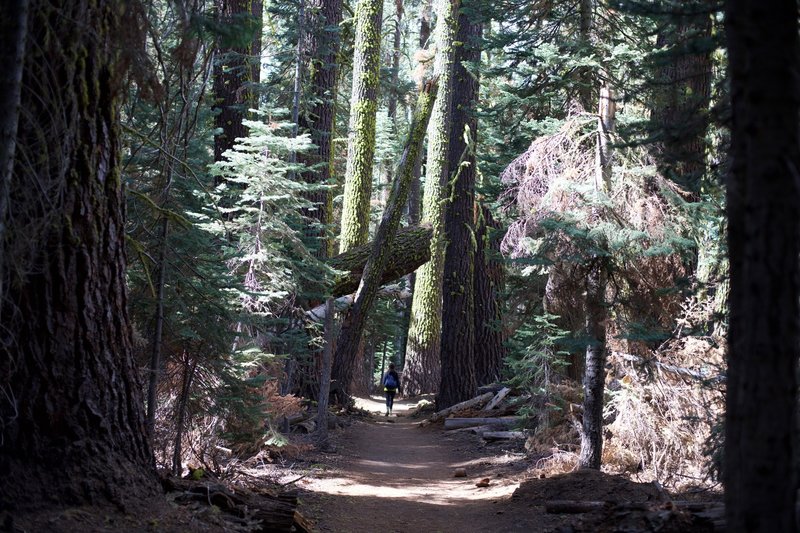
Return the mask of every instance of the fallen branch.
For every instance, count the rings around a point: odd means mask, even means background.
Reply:
[[[485,431],[480,433],[481,437],[486,440],[522,440],[527,438],[527,433],[523,431]]]
[[[456,429],[469,427],[486,425],[495,427],[499,426],[504,427],[509,427],[520,422],[523,418],[514,416],[514,417],[479,418],[449,418],[444,420],[444,429]]]
[[[485,403],[490,401],[494,394],[493,392],[486,392],[486,393],[474,398],[454,405],[439,411],[432,416],[429,420],[431,422],[435,422],[446,417],[450,414],[459,411],[478,407],[482,407]]]
[[[485,411],[490,411],[498,405],[508,394],[511,389],[506,387],[497,392],[496,396],[482,409]]]

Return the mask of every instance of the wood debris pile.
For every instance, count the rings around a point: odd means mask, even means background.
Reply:
[[[170,499],[176,503],[202,512],[209,508],[219,513],[226,525],[226,530],[256,532],[310,532],[312,529],[306,518],[298,511],[298,491],[289,491],[277,492],[261,487],[250,490],[238,487],[234,489],[216,481],[203,479],[199,480],[171,478],[163,478],[162,485]]]
[[[524,440],[527,436],[527,431],[517,429],[523,422],[523,417],[517,415],[516,396],[510,387],[493,385],[489,387],[482,387],[479,391],[479,395],[473,398],[439,411],[420,423],[421,427],[441,422],[446,430],[463,431],[476,434],[486,441],[507,440]]]

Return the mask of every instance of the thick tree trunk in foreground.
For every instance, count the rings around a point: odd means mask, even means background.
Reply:
[[[442,409],[473,397],[477,387],[475,369],[475,316],[474,283],[475,238],[474,215],[476,169],[475,146],[478,122],[476,114],[479,91],[479,79],[467,70],[464,62],[475,64],[480,62],[480,41],[483,26],[476,19],[475,7],[466,1],[467,7],[459,13],[453,79],[452,123],[449,142],[449,165],[450,178],[446,191],[449,202],[446,207],[445,222],[446,246],[444,266],[441,347],[441,383],[436,400],[437,408]],[[466,135],[470,139],[471,147],[465,140]]]
[[[732,165],[727,191],[728,237],[731,276],[730,293],[730,319],[724,476],[727,530],[757,532],[795,532],[797,402],[796,372],[800,342],[800,273],[798,265],[800,234],[799,134],[800,88],[798,84],[798,15],[796,2],[787,0],[765,3],[752,0],[728,0],[725,13],[730,63],[733,122],[731,151]]]
[[[214,110],[218,113],[215,117],[215,127],[221,131],[214,139],[214,161],[220,161],[224,152],[233,147],[236,138],[247,136],[247,129],[242,123],[242,119],[247,115],[248,109],[257,106],[257,98],[252,87],[260,81],[261,25],[264,3],[260,0],[215,0],[217,15],[221,23],[239,25],[226,40],[218,45],[214,62],[213,87],[215,98]],[[241,39],[242,34],[254,37],[247,44],[230,42],[237,38]]]
[[[120,178],[118,104],[124,73],[118,63],[121,5],[104,1],[58,2],[35,0],[30,4],[29,42],[38,43],[25,54],[24,85],[13,178],[10,191],[9,220],[13,222],[2,258],[8,277],[4,279],[0,368],[0,431],[0,508],[21,510],[49,503],[71,504],[118,503],[159,493],[153,458],[145,435],[143,403],[134,365],[126,299],[123,196]]]
[[[406,147],[400,161],[387,206],[377,231],[370,256],[364,269],[354,302],[344,320],[337,342],[334,361],[340,361],[342,370],[339,383],[346,393],[352,377],[359,345],[365,321],[380,286],[383,272],[389,262],[389,252],[399,226],[413,173],[413,164],[422,146],[427,125],[436,96],[436,81],[427,83],[421,88]],[[344,398],[338,398],[342,403]]]
[[[439,78],[439,90],[429,126],[426,178],[423,200],[422,223],[432,226],[431,260],[418,270],[415,277],[413,299],[406,351],[406,364],[404,370],[405,393],[411,395],[435,391],[440,384],[440,360],[442,289],[442,278],[444,259],[444,186],[448,178],[448,155],[454,50],[459,0],[437,0],[435,7],[437,15],[437,25],[435,30],[436,52],[434,72]]]
[[[390,283],[413,271],[430,259],[430,245],[432,230],[426,227],[400,228],[387,254],[389,259],[382,273],[381,284]],[[333,268],[348,273],[336,279],[331,290],[332,296],[336,298],[355,292],[358,288],[364,268],[372,252],[374,240],[373,243],[358,246],[345,253],[336,256],[328,260],[327,264]]]
[[[4,74],[0,81],[0,280],[4,279],[5,270],[2,260],[7,230],[6,219],[16,146],[16,138],[21,96],[22,77],[27,36],[28,0],[9,0],[0,16],[0,62],[3,66]],[[5,281],[0,281],[0,301],[4,299]],[[4,315],[0,314],[0,324]]]

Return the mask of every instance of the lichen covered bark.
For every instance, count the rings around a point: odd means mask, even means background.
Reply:
[[[421,147],[433,104],[436,98],[436,82],[426,84],[420,91],[414,118],[387,205],[374,240],[371,253],[363,272],[354,302],[346,316],[337,342],[334,360],[339,361],[339,373],[335,377],[346,394],[352,378],[361,337],[365,321],[381,283],[383,273],[390,259],[389,254],[399,226],[413,173],[413,164]]]
[[[377,101],[379,82],[381,30],[383,0],[359,0],[355,15],[356,31],[350,118],[348,136],[348,154],[346,166],[340,244],[340,252],[347,252],[351,247],[366,243],[368,239],[369,229],[369,215],[375,145]]]
[[[431,260],[420,268],[416,273],[404,372],[405,387],[408,394],[417,394],[436,391],[440,383],[440,358],[442,291],[442,277],[444,261],[444,185],[448,178],[448,164],[454,44],[457,22],[458,0],[438,0],[435,7],[437,16],[435,39],[437,54],[433,73],[439,77],[439,91],[430,121],[428,137],[427,166],[423,199],[422,223],[431,226],[433,233],[431,244]]]

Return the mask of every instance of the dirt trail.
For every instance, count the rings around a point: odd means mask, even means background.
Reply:
[[[355,423],[337,436],[338,454],[318,457],[323,466],[302,488],[311,492],[303,498],[305,507],[316,520],[319,531],[362,532],[540,531],[534,516],[520,516],[528,513],[512,512],[510,496],[518,485],[515,476],[525,469],[524,456],[495,446],[481,448],[472,434],[447,435],[439,428],[418,428],[415,420],[403,416],[409,405],[399,402],[395,404],[395,416],[388,418],[380,415],[382,404],[377,399],[360,401],[360,407],[375,413],[372,418]],[[456,478],[452,475],[458,466],[467,469],[468,478]],[[478,488],[474,484],[482,478],[490,478],[490,487]]]

